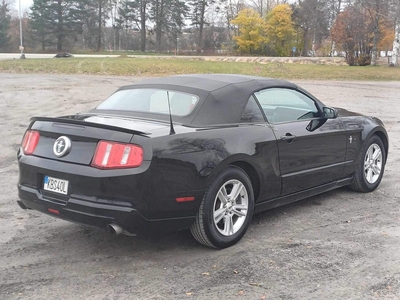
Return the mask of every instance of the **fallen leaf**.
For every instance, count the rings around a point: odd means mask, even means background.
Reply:
[[[249,285],[253,286],[257,286],[259,287],[262,286],[258,283],[249,283]]]
[[[243,295],[245,293],[243,291],[239,291],[238,294],[239,295]]]

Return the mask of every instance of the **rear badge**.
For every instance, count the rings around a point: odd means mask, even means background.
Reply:
[[[64,136],[60,136],[55,142],[53,146],[53,150],[54,154],[58,157],[62,157],[68,154],[71,148],[71,141],[68,137]]]

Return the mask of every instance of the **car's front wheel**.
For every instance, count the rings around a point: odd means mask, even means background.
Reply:
[[[195,239],[202,244],[210,247],[221,248],[225,248],[233,245],[239,241],[245,233],[248,227],[252,217],[254,209],[254,198],[252,185],[250,180],[246,173],[240,168],[232,166],[221,171],[216,177],[209,187],[203,199],[195,221],[190,230]]]
[[[361,154],[360,164],[357,168],[354,176],[354,180],[350,187],[354,190],[362,192],[370,192],[376,189],[379,185],[381,181],[384,171],[386,160],[386,154],[384,146],[382,140],[378,136],[374,135],[366,142]]]

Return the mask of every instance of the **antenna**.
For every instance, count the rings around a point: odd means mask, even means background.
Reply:
[[[169,108],[170,124],[170,135],[171,135],[175,134],[175,130],[174,130],[172,118],[171,107],[170,102],[169,91],[167,91],[168,109]]]

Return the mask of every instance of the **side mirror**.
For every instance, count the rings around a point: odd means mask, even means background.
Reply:
[[[334,119],[338,117],[338,111],[336,109],[328,107],[323,107],[323,117],[326,119]]]

